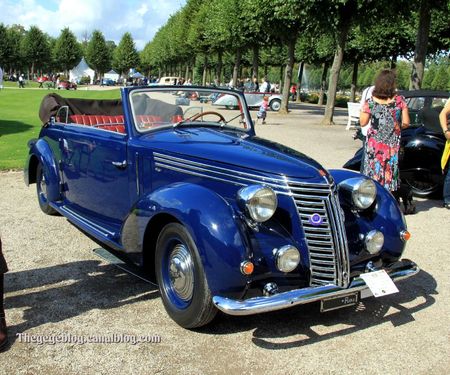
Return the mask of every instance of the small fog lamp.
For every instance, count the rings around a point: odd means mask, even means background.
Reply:
[[[300,261],[300,254],[297,248],[291,245],[286,245],[279,249],[275,250],[275,259],[277,268],[282,272],[290,272],[297,268]]]
[[[371,254],[376,254],[381,251],[382,248],[384,243],[384,236],[382,232],[374,230],[372,230],[366,235],[365,240],[366,250]]]

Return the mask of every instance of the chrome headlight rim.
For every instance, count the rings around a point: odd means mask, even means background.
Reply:
[[[252,220],[258,223],[267,222],[274,214],[278,205],[277,195],[271,187],[264,185],[250,185],[239,190],[237,194],[237,200],[239,205]]]
[[[288,273],[293,271],[297,268],[300,263],[300,259],[301,259],[299,250],[295,246],[291,245],[286,245],[278,249],[275,249],[274,253],[275,263],[278,270],[284,273]],[[289,266],[289,262],[291,263]]]
[[[365,247],[367,251],[368,252],[373,255],[377,254],[383,249],[384,243],[384,234],[380,231],[376,230],[372,230],[366,234],[364,242],[365,242]]]
[[[375,183],[372,179],[362,176],[358,177],[349,178],[341,182],[338,186],[340,193],[341,197],[347,205],[351,206],[353,209],[361,211],[368,209],[373,206],[376,200],[377,194],[377,187]]]
[[[360,179],[359,183],[355,186],[352,195],[352,200],[354,205],[359,209],[363,210],[367,209],[372,206],[376,199],[377,191],[376,186],[373,180],[369,179]],[[362,194],[371,195],[361,198]]]

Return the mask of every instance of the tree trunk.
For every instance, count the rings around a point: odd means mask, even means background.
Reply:
[[[350,101],[353,102],[357,101],[356,100],[356,89],[357,85],[358,67],[359,63],[358,60],[355,60],[353,66],[352,78],[351,87]]]
[[[397,65],[397,60],[398,56],[396,55],[394,56],[392,56],[390,65],[390,69],[395,69]]]
[[[252,76],[257,78],[258,79],[259,61],[259,47],[256,43],[253,47],[253,57]]]
[[[326,82],[328,71],[328,64],[326,61],[323,65],[321,80],[321,84],[319,96],[318,105],[323,105],[324,101],[324,94],[326,90]]]
[[[204,86],[206,85],[207,71],[207,56],[205,53],[204,59],[203,72],[202,81],[202,85]]]
[[[217,84],[220,85],[222,81],[222,77],[223,59],[223,52],[221,49],[218,53],[218,58],[216,74],[217,80]]]
[[[282,64],[280,67],[280,69],[279,84],[280,92],[284,91],[283,90],[282,84],[283,84],[284,67]]]
[[[303,74],[304,68],[304,61],[302,61],[299,66],[299,69],[297,79],[297,93],[296,102],[301,102],[300,94],[302,81]]]
[[[334,125],[333,118],[334,107],[335,105],[337,88],[340,70],[342,65],[343,58],[346,41],[350,24],[351,23],[347,22],[342,25],[339,31],[335,55],[334,56],[333,64],[331,70],[329,86],[327,96],[327,102],[325,110],[324,117],[321,123],[323,125]]]
[[[238,74],[239,72],[241,61],[241,50],[238,48],[236,51],[236,55],[235,62],[233,70],[233,78],[232,76],[233,82],[233,87],[236,87],[237,85]]]
[[[196,67],[195,69],[196,63],[196,58],[194,57],[192,61],[192,65],[191,63],[192,69],[192,82],[195,82],[195,75]]]
[[[289,40],[288,45],[288,61],[286,65],[284,83],[282,93],[282,101],[281,105],[280,112],[285,114],[288,113],[289,96],[289,89],[292,79],[295,56],[295,50],[296,38]]]
[[[187,63],[185,69],[185,80],[186,82],[189,78],[189,63]]]
[[[417,34],[414,57],[412,68],[411,78],[410,85],[410,89],[419,90],[421,87],[423,79],[425,62],[431,19],[431,2],[427,0],[421,0],[420,6],[419,17],[419,24]]]

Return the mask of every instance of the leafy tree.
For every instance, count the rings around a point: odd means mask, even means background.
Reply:
[[[96,72],[97,77],[101,77],[111,66],[111,58],[110,51],[106,43],[105,39],[103,35],[100,31],[96,30],[92,33],[92,37],[87,45],[86,51],[86,55],[87,61],[93,68]]]
[[[0,24],[0,67],[5,67],[6,65],[9,61],[9,57],[11,53],[11,51],[10,46],[8,42],[7,29],[3,24]]]
[[[135,44],[131,35],[128,31],[123,36],[117,48],[115,49],[113,59],[113,68],[122,74],[126,75],[130,69],[135,67],[139,65],[139,55],[135,47]]]
[[[432,82],[432,87],[437,90],[449,90],[450,88],[450,76],[446,66],[442,64],[437,71],[434,78]]]
[[[26,32],[23,26],[15,24],[7,28],[0,24],[0,65],[5,71],[8,70],[10,74],[14,70],[22,70],[23,66],[23,58],[20,47],[23,38]]]
[[[64,28],[61,32],[55,43],[54,56],[55,61],[57,64],[57,68],[62,69],[68,76],[68,71],[76,65],[80,60],[82,56],[82,53],[80,45],[76,39],[75,35],[71,32],[69,28]]]
[[[50,50],[47,37],[37,26],[31,26],[29,30],[25,35],[21,43],[22,54],[28,64],[32,63],[31,64],[31,74],[33,77],[36,68],[41,69],[47,64],[51,61],[51,57]]]
[[[427,55],[428,42],[430,34],[432,15],[433,11],[441,11],[448,12],[448,1],[446,0],[434,0],[433,2],[426,0],[418,0],[413,3],[419,8],[418,17],[418,26],[416,36],[416,42],[414,54],[414,58],[412,68],[410,89],[420,89],[422,84],[424,72],[426,55]],[[447,12],[446,25],[442,28],[447,31],[446,42],[447,48],[448,46],[448,33],[450,29],[448,25],[448,14]],[[439,46],[444,46],[445,42],[444,42]]]
[[[259,21],[261,30],[265,30],[271,39],[281,41],[287,48],[287,58],[285,70],[282,104],[281,105],[281,112],[288,112],[289,90],[290,84],[292,80],[295,57],[295,47],[300,30],[305,28],[303,21],[306,23],[304,2],[300,2],[296,0],[262,0],[258,1],[248,0],[243,0],[245,12],[244,13],[249,25],[254,25]]]

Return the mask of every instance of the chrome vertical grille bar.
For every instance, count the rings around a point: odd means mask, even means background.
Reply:
[[[326,184],[316,184],[312,185],[301,183],[293,183],[289,180],[289,187],[296,206],[303,229],[309,253],[310,263],[310,286],[333,284],[344,287],[348,286],[349,278],[349,268],[348,251],[344,223],[335,188]],[[320,215],[320,222],[315,222],[310,218],[315,214]]]

